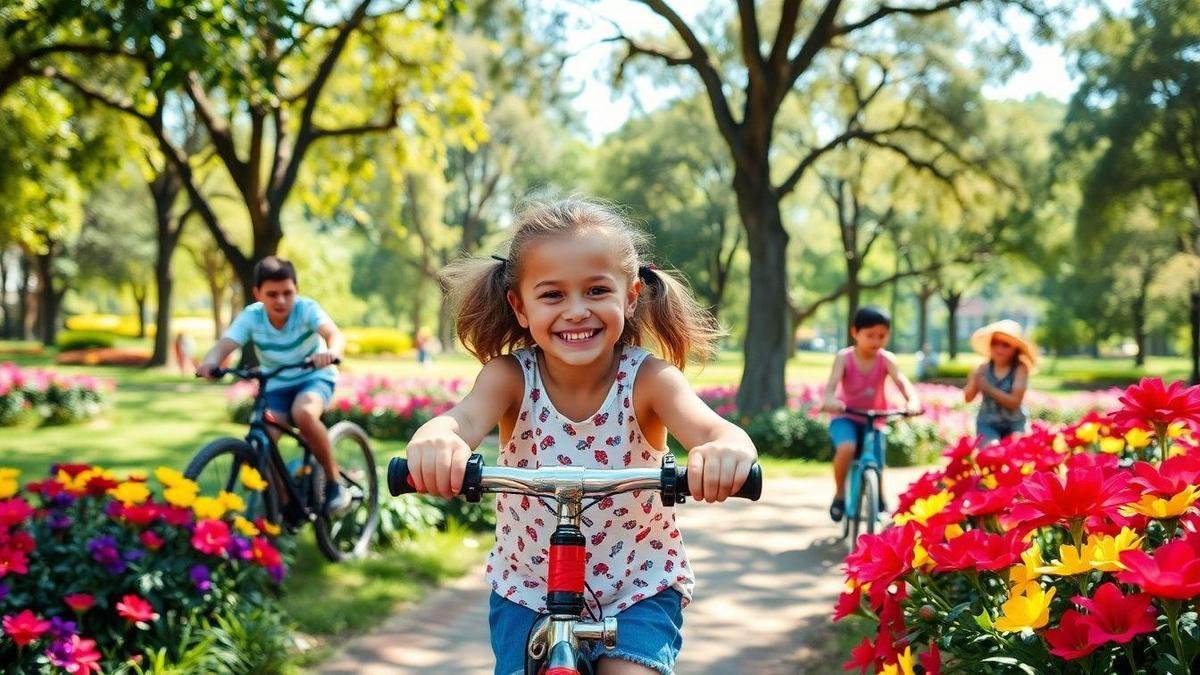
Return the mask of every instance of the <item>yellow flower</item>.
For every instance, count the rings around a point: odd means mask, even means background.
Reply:
[[[127,479],[133,481],[143,482],[144,483],[147,479],[147,475],[145,471],[140,469],[134,469],[127,472]]]
[[[6,499],[16,494],[19,489],[19,483],[18,478],[21,472],[16,468],[0,467],[0,499]]]
[[[1021,466],[1020,474],[1027,476],[1032,474],[1036,469],[1036,464],[1032,462],[1028,462]]]
[[[108,490],[108,494],[118,501],[122,502],[127,507],[145,502],[150,496],[150,490],[143,482],[135,481],[128,481],[120,484],[115,488]]]
[[[917,499],[906,513],[897,515],[893,521],[898,525],[902,525],[913,520],[922,525],[928,524],[929,519],[943,511],[953,498],[950,492],[944,490],[928,497]]]
[[[1047,625],[1049,618],[1049,607],[1057,589],[1052,587],[1047,593],[1039,584],[1034,583],[1022,587],[1020,593],[1013,593],[1002,605],[1003,614],[993,623],[996,629],[1007,632],[1018,632],[1037,629]]]
[[[195,497],[192,506],[193,511],[198,519],[219,519],[224,515],[226,508],[224,504],[218,499],[202,496]]]
[[[197,499],[198,487],[191,480],[186,483],[180,483],[164,490],[163,497],[168,503],[176,507],[187,508],[191,507]]]
[[[1109,454],[1119,454],[1125,449],[1125,442],[1122,438],[1110,437],[1102,437],[1099,446],[1101,452]]]
[[[963,528],[957,523],[949,524],[945,529],[944,534],[946,542],[964,534]]]
[[[1012,593],[1018,593],[1026,586],[1036,582],[1041,576],[1040,570],[1044,564],[1041,554],[1040,546],[1035,542],[1021,555],[1022,563],[1011,566],[1009,573],[1009,580],[1012,585]]]
[[[263,529],[268,535],[272,536],[276,536],[280,534],[281,530],[279,526],[272,522],[267,520],[262,520]]]
[[[906,646],[905,650],[903,654],[897,654],[897,662],[893,664],[885,664],[880,672],[883,675],[914,675],[914,659],[912,653],[911,646]]]
[[[1082,425],[1076,429],[1075,434],[1076,438],[1087,443],[1093,443],[1098,439],[1100,431],[1100,426],[1094,422],[1089,422]]]
[[[1038,569],[1039,573],[1066,576],[1091,572],[1092,550],[1086,545],[1083,551],[1070,544],[1060,545],[1060,559]]]
[[[1054,438],[1052,445],[1053,449],[1060,454],[1066,454],[1070,453],[1070,447],[1065,438],[1061,434],[1057,434]]]
[[[237,516],[234,520],[234,527],[245,536],[252,537],[259,535],[259,530],[253,523],[241,516]]]
[[[240,479],[242,484],[248,489],[254,491],[261,491],[267,488],[267,483],[256,469],[248,465],[243,464],[240,471]]]
[[[170,488],[180,484],[184,481],[187,481],[183,474],[176,470],[166,466],[155,469],[154,474],[157,480],[166,487]]]
[[[1127,527],[1123,527],[1118,535],[1114,536],[1100,535],[1092,535],[1088,541],[1088,546],[1091,552],[1091,565],[1094,569],[1107,572],[1113,572],[1122,571],[1127,569],[1119,560],[1121,552],[1140,548],[1142,538],[1137,536],[1133,530]]]
[[[242,497],[236,494],[222,490],[218,495],[217,499],[226,510],[231,511],[245,511],[245,503]]]
[[[1188,432],[1184,422],[1172,422],[1167,429],[1167,437],[1173,439],[1182,436]]]
[[[995,476],[991,474],[988,474],[981,479],[980,483],[989,490],[998,488],[999,483]]]
[[[1184,490],[1168,499],[1164,499],[1155,495],[1143,495],[1139,502],[1121,507],[1120,511],[1123,515],[1130,516],[1136,513],[1157,519],[1164,519],[1177,517],[1187,510],[1200,496],[1200,491],[1195,485],[1189,485]]]
[[[1152,432],[1139,428],[1133,428],[1125,433],[1124,438],[1127,445],[1132,449],[1141,449],[1148,446],[1153,436]]]

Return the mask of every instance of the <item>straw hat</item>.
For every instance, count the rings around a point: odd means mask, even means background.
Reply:
[[[1019,350],[1019,361],[1025,365],[1031,371],[1035,370],[1039,359],[1037,345],[1029,338],[1024,335],[1024,330],[1018,322],[1010,319],[1004,319],[984,326],[976,330],[970,338],[970,345],[975,352],[987,358],[991,356],[990,345],[994,337],[998,338],[1011,344]]]

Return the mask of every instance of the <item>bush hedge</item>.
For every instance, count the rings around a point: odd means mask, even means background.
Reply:
[[[412,338],[405,332],[394,328],[368,327],[349,327],[342,330],[346,340],[346,354],[351,356],[370,355],[395,355],[404,354],[412,350],[413,346]]]
[[[103,408],[106,393],[113,388],[113,382],[85,376],[68,376],[42,369],[23,369],[12,363],[0,363],[0,427],[11,426],[32,421],[40,424],[51,425],[77,423],[96,417]]]
[[[115,335],[108,332],[65,330],[59,333],[56,338],[56,345],[61,352],[67,352],[92,348],[112,348],[115,343]]]

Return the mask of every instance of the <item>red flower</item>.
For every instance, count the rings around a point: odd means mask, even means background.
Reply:
[[[207,519],[198,522],[194,529],[191,544],[196,550],[209,555],[220,555],[224,554],[231,540],[229,527],[224,521]]]
[[[890,528],[877,535],[862,535],[854,552],[846,557],[847,576],[854,579],[860,584],[872,583],[872,588],[883,589],[897,578],[905,574],[911,569],[916,533],[915,529],[910,522],[901,527]]]
[[[9,548],[20,552],[27,553],[32,552],[35,547],[35,541],[29,533],[24,531],[17,531],[7,535],[0,531],[0,548]]]
[[[68,464],[56,464],[51,467],[51,474],[55,474],[59,471],[63,471],[72,478],[85,471],[92,469],[91,465],[83,464]]]
[[[1123,551],[1120,555],[1120,560],[1129,570],[1118,573],[1118,581],[1137,585],[1151,595],[1163,598],[1186,600],[1200,595],[1200,535],[1191,534],[1183,539],[1171,541],[1156,550],[1153,557],[1140,550]]]
[[[869,638],[863,638],[862,642],[851,651],[851,658],[843,664],[843,669],[850,671],[858,669],[860,673],[864,673],[869,669],[874,671],[875,659],[875,646]]]
[[[971,516],[985,516],[1000,512],[1011,504],[1016,491],[1016,487],[999,487],[992,490],[973,489],[962,496],[961,509],[963,514]]]
[[[264,537],[255,537],[252,543],[252,559],[254,563],[265,568],[277,567],[282,565],[282,557],[278,550]]]
[[[1106,476],[1106,471],[1098,468],[1078,468],[1067,471],[1065,480],[1051,472],[1035,472],[1023,481],[1016,494],[1024,500],[1016,503],[1002,519],[1005,524],[1030,529],[1053,523],[1062,523],[1115,513],[1118,507],[1136,499],[1136,494],[1128,485],[1128,475],[1124,473],[1112,473]]]
[[[29,493],[41,495],[44,500],[48,500],[57,495],[65,492],[65,488],[58,481],[53,478],[49,478],[42,481],[27,483],[25,487]]]
[[[104,496],[109,490],[117,487],[121,482],[98,474],[89,478],[85,487],[87,494],[97,497]]]
[[[1138,635],[1156,630],[1157,611],[1152,605],[1152,598],[1146,593],[1124,596],[1115,583],[1109,582],[1100,586],[1091,598],[1076,596],[1071,600],[1090,613],[1082,620],[1088,625],[1089,640],[1098,645],[1110,641],[1122,644],[1128,642]]]
[[[73,594],[69,594],[63,597],[64,603],[68,605],[74,612],[84,612],[91,608],[95,603],[95,599],[93,595],[85,593],[77,593]]]
[[[856,584],[854,590],[850,591],[844,591],[839,597],[835,607],[833,621],[838,621],[857,612],[861,609],[862,597],[862,587]]]
[[[129,523],[140,526],[146,526],[155,520],[159,514],[159,505],[147,502],[142,504],[129,506],[119,505],[119,517]]]
[[[0,579],[10,573],[17,574],[28,574],[27,559],[27,554],[23,551],[16,548],[8,547],[0,547]]]
[[[1188,454],[1169,458],[1158,467],[1143,461],[1136,462],[1132,467],[1135,476],[1129,481],[1132,485],[1142,488],[1144,492],[1166,496],[1175,495],[1184,490],[1190,485],[1200,484],[1200,455]]]
[[[1086,656],[1101,646],[1102,642],[1094,642],[1089,635],[1091,627],[1082,614],[1073,609],[1069,609],[1064,612],[1057,628],[1046,629],[1044,636],[1050,647],[1050,652],[1055,655],[1067,660],[1074,660]]]
[[[166,524],[177,527],[183,527],[189,525],[193,522],[193,513],[191,509],[187,508],[159,505],[159,515]]]
[[[127,594],[116,604],[116,608],[120,616],[126,619],[129,623],[142,624],[155,620],[160,617],[154,610],[153,606],[149,602],[138,596],[133,594]]]
[[[150,530],[145,530],[139,536],[139,540],[144,547],[152,551],[157,551],[163,546],[164,542],[162,538],[154,532]]]
[[[919,657],[919,662],[925,669],[925,675],[940,675],[941,671],[940,669],[941,663],[940,652],[935,641],[929,642],[929,651]]]
[[[50,628],[50,622],[39,618],[28,608],[18,614],[5,616],[0,624],[3,628],[4,633],[8,635],[20,648],[36,640]]]
[[[993,571],[1007,567],[1020,559],[1021,554],[1028,546],[1022,542],[1022,533],[1016,529],[1003,534],[991,534],[981,530],[971,530],[950,540],[929,546],[927,552],[935,564],[934,570],[940,572],[973,569],[981,571]]]
[[[1114,424],[1125,426],[1140,425],[1150,427],[1157,425],[1167,425],[1173,422],[1182,421],[1194,426],[1200,424],[1200,388],[1195,386],[1187,387],[1180,381],[1176,381],[1165,387],[1161,378],[1143,378],[1138,384],[1130,386],[1119,400],[1125,407],[1111,413],[1109,417]]]
[[[21,497],[16,497],[5,500],[0,500],[0,529],[14,526],[22,523],[31,517],[34,512],[33,508]]]

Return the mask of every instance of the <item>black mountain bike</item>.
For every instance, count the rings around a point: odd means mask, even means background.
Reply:
[[[184,475],[199,484],[204,492],[223,490],[240,495],[246,504],[246,517],[251,520],[260,516],[294,533],[305,523],[313,523],[319,550],[333,562],[365,556],[379,523],[378,476],[374,457],[365,431],[353,422],[339,422],[329,429],[329,437],[340,479],[351,498],[350,506],[335,514],[325,514],[323,507],[327,476],[297,429],[277,419],[267,411],[265,394],[267,382],[284,370],[312,368],[311,363],[305,362],[262,371],[257,368],[213,370],[212,379],[218,379],[229,373],[240,379],[258,381],[258,392],[253,403],[248,432],[244,439],[228,437],[215,440],[202,448],[187,466]],[[297,440],[303,456],[285,463],[278,446],[267,431],[270,426]],[[247,489],[240,478],[244,466],[255,468],[268,485],[261,491]]]

